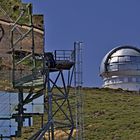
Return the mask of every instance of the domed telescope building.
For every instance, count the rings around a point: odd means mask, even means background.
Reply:
[[[132,46],[127,46],[127,45],[125,46],[121,46],[113,49],[108,53],[106,54],[101,63],[100,70],[100,75],[102,78],[104,82],[103,88],[104,87],[106,87],[116,89],[120,88],[125,90],[136,91],[140,91],[140,49]]]

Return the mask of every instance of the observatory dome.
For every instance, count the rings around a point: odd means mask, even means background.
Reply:
[[[101,63],[100,70],[100,75],[102,78],[104,82],[104,83],[103,87],[116,88],[114,89],[121,88],[125,90],[138,91],[140,90],[140,49],[137,48],[132,46],[127,46],[127,45],[125,46],[121,46],[113,49],[108,53],[106,54]]]

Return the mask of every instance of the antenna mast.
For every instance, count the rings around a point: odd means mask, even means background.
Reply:
[[[84,101],[83,97],[84,99],[82,92],[83,79],[82,64],[83,64],[82,59],[82,42],[76,42],[74,43],[75,53],[75,70],[74,75],[75,79],[74,77],[75,88],[76,104],[76,140],[84,140],[84,125],[83,110],[83,105]]]

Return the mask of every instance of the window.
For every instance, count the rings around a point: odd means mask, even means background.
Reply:
[[[136,62],[137,60],[136,56],[130,56],[130,58],[132,62]]]
[[[126,76],[124,79],[124,82],[128,82],[128,78]]]
[[[135,82],[136,82],[136,78],[134,77],[132,77],[132,81]]]
[[[122,77],[120,77],[119,80],[119,82],[124,82],[124,78]]]
[[[110,63],[114,63],[118,62],[118,57],[113,57],[110,59]]]
[[[130,61],[130,56],[125,56],[125,60],[126,62],[130,62],[131,60]]]
[[[109,70],[112,71],[117,71],[118,69],[118,65],[117,64],[113,64],[109,66]]]
[[[132,78],[130,77],[128,77],[128,82],[132,82]]]
[[[140,57],[138,55],[136,58],[137,63],[138,62],[140,62]]]
[[[123,56],[121,57],[119,57],[119,62],[125,62],[125,57]]]
[[[119,64],[119,70],[127,70],[128,69],[125,64]]]
[[[132,64],[131,69],[132,70],[137,70],[138,68],[136,64]]]
[[[140,70],[140,64],[137,65],[138,70]]]
[[[137,77],[136,80],[136,82],[140,82],[140,77]]]

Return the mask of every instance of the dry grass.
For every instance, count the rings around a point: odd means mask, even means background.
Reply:
[[[83,92],[85,96],[84,103],[84,109],[85,131],[85,140],[139,140],[140,138],[140,97],[139,93],[124,91],[120,90],[100,89],[84,88]],[[24,140],[28,138],[36,131],[40,128],[39,119],[38,117],[35,117],[34,122],[34,127],[29,128],[24,131],[21,138],[18,139],[23,140]],[[66,138],[65,137],[64,133],[59,130],[55,132],[57,134],[58,139],[64,140]]]

